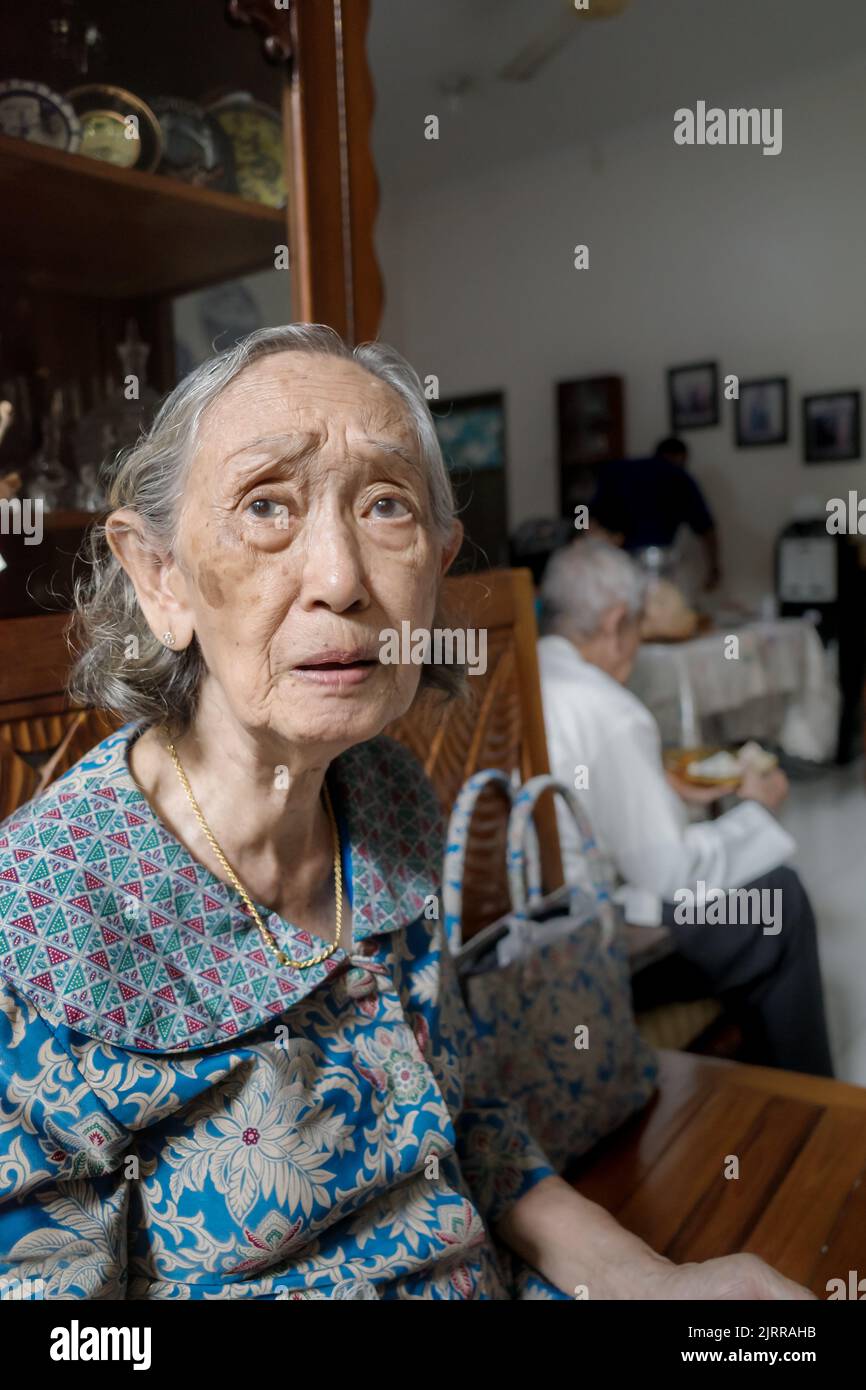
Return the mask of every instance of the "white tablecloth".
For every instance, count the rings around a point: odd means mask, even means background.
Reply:
[[[788,754],[817,762],[829,760],[835,752],[839,702],[838,689],[825,652],[812,623],[794,618],[757,622],[711,633],[683,643],[648,643],[641,646],[630,686],[658,719],[664,743],[687,747],[707,743],[736,743],[751,737],[780,746]],[[726,639],[732,636],[739,638],[739,655],[735,658],[725,657]]]

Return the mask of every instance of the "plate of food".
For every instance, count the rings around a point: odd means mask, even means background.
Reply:
[[[674,749],[666,752],[664,758],[665,766],[668,771],[690,785],[704,787],[737,786],[746,772],[751,769],[761,774],[769,772],[778,765],[778,758],[753,741],[749,741],[736,750],[714,747],[700,747],[688,749]]]

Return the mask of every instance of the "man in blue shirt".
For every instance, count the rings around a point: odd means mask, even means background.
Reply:
[[[715,522],[698,484],[687,470],[688,449],[684,442],[674,437],[669,437],[658,443],[653,457],[612,461],[602,465],[590,511],[593,522],[609,533],[609,537],[629,551],[655,546],[666,548],[671,546],[681,525],[686,524],[701,539],[707,558],[706,589],[716,588],[721,578]]]

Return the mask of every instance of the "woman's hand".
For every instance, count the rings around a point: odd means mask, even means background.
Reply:
[[[807,1289],[783,1276],[758,1257],[750,1254],[736,1254],[703,1262],[673,1265],[656,1276],[655,1291],[644,1295],[651,1299],[720,1301],[749,1300],[770,1301],[777,1300],[808,1301],[817,1297]]]
[[[644,1301],[685,1300],[717,1301],[736,1300],[814,1300],[814,1294],[783,1276],[753,1254],[737,1254],[679,1266],[653,1251],[646,1243],[625,1229],[605,1209],[581,1195],[561,1178],[550,1176],[529,1189],[500,1220],[496,1231],[506,1244],[560,1290],[577,1298]]]
[[[787,1301],[805,1301],[816,1300],[812,1292],[781,1274],[755,1255],[743,1253],[710,1259],[706,1261],[675,1264],[644,1247],[636,1251],[633,1262],[612,1268],[613,1280],[608,1282],[604,1293],[595,1293],[597,1297],[655,1301]],[[585,1281],[592,1299],[594,1282]]]

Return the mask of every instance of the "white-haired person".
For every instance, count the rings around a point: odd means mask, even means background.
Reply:
[[[737,1008],[743,1021],[750,1060],[817,1075],[832,1076],[814,918],[809,899],[796,872],[785,864],[797,846],[772,815],[788,793],[787,780],[778,768],[764,775],[749,770],[737,787],[738,804],[712,820],[691,822],[688,806],[665,774],[659,729],[651,713],[626,686],[637,656],[646,589],[644,572],[623,551],[597,538],[579,538],[552,556],[543,578],[539,658],[548,750],[554,774],[575,789],[630,921],[665,923],[674,935],[679,954],[666,969],[668,989],[710,990]],[[558,812],[564,863],[570,875],[578,872],[577,831],[560,806]]]

